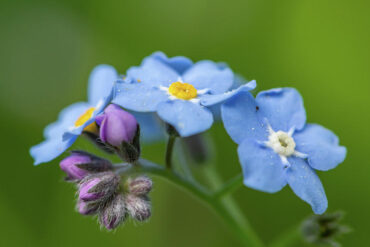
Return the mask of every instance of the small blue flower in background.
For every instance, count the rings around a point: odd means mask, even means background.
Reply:
[[[201,61],[194,64],[190,59],[179,56],[180,57],[167,58],[162,52],[157,52],[143,60],[142,64],[138,67],[132,67],[127,72],[127,79],[119,81],[116,85],[115,96],[112,102],[121,106],[127,109],[139,112],[156,112],[161,119],[175,127],[181,136],[185,137],[202,132],[210,128],[213,122],[213,116],[211,112],[208,108],[224,101],[240,91],[254,89],[256,85],[255,80],[232,91],[229,91],[234,81],[234,74],[228,67],[223,64],[215,63],[211,61]]]
[[[224,125],[228,133],[235,142],[239,144],[238,153],[244,176],[244,184],[249,187],[271,193],[280,191],[287,183],[298,197],[309,203],[316,214],[322,214],[327,208],[327,200],[323,186],[314,169],[324,171],[332,169],[345,160],[346,148],[339,145],[338,137],[331,131],[317,124],[306,124],[306,115],[302,99],[299,93],[293,88],[283,88],[260,92],[255,99],[249,92],[242,92],[227,101],[221,108]]]
[[[88,90],[88,102],[81,102],[75,103],[67,107],[60,112],[57,122],[52,123],[45,128],[44,133],[45,141],[31,148],[30,153],[34,160],[35,165],[53,160],[61,154],[72,145],[80,134],[84,131],[96,132],[97,128],[94,121],[96,116],[102,112],[106,106],[111,101],[113,94],[113,86],[118,77],[116,70],[112,67],[107,65],[96,66],[90,75]]]

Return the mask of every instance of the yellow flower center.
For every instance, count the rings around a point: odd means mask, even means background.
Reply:
[[[84,132],[85,131],[97,134],[99,133],[99,130],[97,125],[96,122],[92,122],[92,123],[88,125],[84,128]]]
[[[180,99],[187,100],[189,100],[197,97],[197,92],[196,88],[192,85],[188,83],[176,82],[175,82],[171,84],[168,90],[169,93],[174,96]]]
[[[95,107],[91,107],[85,111],[75,122],[75,127],[79,127],[83,125],[87,121],[91,118],[92,115],[95,110]]]

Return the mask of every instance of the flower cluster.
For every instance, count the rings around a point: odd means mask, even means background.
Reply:
[[[346,155],[346,148],[339,145],[339,139],[333,132],[319,125],[306,123],[306,114],[301,95],[293,88],[279,88],[260,92],[254,97],[250,91],[256,88],[256,81],[247,82],[236,74],[225,64],[206,60],[194,62],[187,58],[180,56],[169,58],[161,52],[156,52],[143,60],[140,66],[135,66],[128,69],[125,75],[119,75],[113,67],[106,65],[100,65],[94,69],[89,79],[88,102],[74,104],[61,111],[58,121],[47,126],[44,132],[45,141],[31,148],[30,153],[37,164],[51,161],[68,149],[81,134],[93,141],[96,145],[109,153],[118,155],[124,162],[122,166],[112,165],[109,161],[82,151],[75,151],[60,163],[61,169],[67,173],[67,180],[78,183],[78,211],[84,215],[98,214],[101,224],[108,229],[114,229],[129,215],[140,222],[150,217],[150,202],[147,195],[153,186],[151,180],[141,174],[135,178],[130,178],[130,170],[140,173],[140,159],[141,153],[140,140],[147,141],[162,139],[164,135],[163,129],[166,129],[171,141],[178,137],[197,142],[201,142],[200,134],[210,128],[214,121],[221,118],[228,134],[238,145],[238,154],[244,178],[244,186],[270,193],[275,193],[288,185],[298,197],[310,204],[315,214],[321,214],[326,211],[328,203],[323,186],[315,170],[326,171],[334,168],[344,160]],[[121,175],[125,178],[124,186],[120,185]],[[172,151],[173,142],[169,142],[168,152]],[[196,159],[203,160],[206,155],[201,155]],[[171,159],[171,154],[166,154],[166,160]]]
[[[113,165],[107,160],[95,156],[86,152],[80,151],[73,151],[72,154],[60,162],[60,167],[67,175],[66,180],[77,183],[78,190],[78,200],[76,208],[79,213],[83,215],[98,215],[100,224],[109,230],[114,229],[126,220],[127,215],[138,221],[143,221],[149,218],[151,214],[151,207],[148,195],[152,188],[152,183],[151,179],[145,176],[134,177],[128,177],[123,185],[120,184],[121,178],[114,170]]]

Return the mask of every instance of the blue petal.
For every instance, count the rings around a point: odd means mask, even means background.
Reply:
[[[90,107],[92,106],[87,103],[83,102],[79,102],[71,105],[63,109],[60,113],[56,122],[50,124],[45,128],[44,133],[44,137],[48,139],[48,138],[52,138],[58,136],[62,136],[64,132],[65,132],[71,127],[73,127],[75,122],[79,117],[82,114]]]
[[[240,75],[236,74],[234,74],[234,80],[233,84],[230,89],[231,90],[238,89],[239,87],[244,85],[248,83],[249,82]],[[208,107],[211,111],[213,115],[215,121],[220,121],[221,119],[221,106],[223,102],[216,104],[209,107]],[[226,67],[228,66],[226,65],[225,65]],[[253,83],[253,81],[250,82]],[[251,83],[250,85],[252,85]]]
[[[149,57],[152,57],[160,61],[170,67],[174,70],[180,75],[181,75],[188,69],[193,65],[193,63],[189,58],[182,56],[178,56],[170,58],[169,58],[162,52],[155,52]]]
[[[200,103],[204,106],[209,106],[217,104],[222,102],[230,98],[241,91],[248,91],[253,90],[256,86],[256,81],[252,81],[248,83],[244,85],[243,85],[238,88],[234,90],[219,94],[206,94],[199,97],[200,99]]]
[[[197,104],[188,101],[182,100],[174,100],[159,104],[157,108],[157,112],[160,118],[174,127],[179,133],[183,137],[185,137],[200,133],[210,128],[213,122],[212,113],[206,108]]]
[[[220,103],[218,104],[216,104],[209,107],[208,108],[212,113],[214,120],[215,121],[217,122],[221,120],[221,106],[222,104]]]
[[[315,214],[321,214],[325,212],[327,208],[328,204],[324,189],[321,182],[319,178],[311,167],[307,163],[305,160],[295,157],[288,158],[291,165],[287,172],[287,179],[288,183],[296,195],[306,202],[310,204]]]
[[[252,95],[249,92],[243,91],[234,96],[224,103],[221,107],[221,114],[224,126],[226,130],[230,136],[236,143],[240,144],[243,140],[248,138],[260,141],[264,141],[267,140],[268,133],[266,128],[260,119],[258,115],[259,110],[258,109],[255,101]]]
[[[296,149],[300,152],[304,153],[308,155],[308,162],[311,167],[315,169],[324,171],[329,170],[335,168],[339,164],[343,162],[346,156],[346,148],[342,146],[339,146],[339,139],[334,133],[327,129],[319,125],[315,124],[307,124],[305,128],[301,131],[295,133],[293,137],[297,145]]]
[[[211,61],[200,61],[195,64],[188,70],[186,72],[183,77],[183,81],[191,84],[197,89],[210,89],[212,93],[217,94],[224,93],[230,88],[233,83],[233,73],[231,69],[223,66],[219,66],[215,63]]]
[[[142,64],[138,67],[131,67],[127,72],[127,77],[136,81],[147,83],[153,86],[167,86],[174,82],[179,81],[180,75],[176,71],[164,63],[154,57],[148,57],[143,60]]]
[[[30,153],[31,155],[34,159],[34,165],[39,165],[37,164],[48,162],[56,158],[57,157],[69,148],[75,141],[77,137],[76,135],[71,135],[69,139],[64,139],[60,136],[59,138],[55,137],[56,138],[49,139],[39,144],[32,147],[31,146]]]
[[[306,121],[306,113],[304,108],[303,101],[301,96],[297,90],[292,88],[281,88],[279,89],[274,89],[260,92],[256,98],[257,104],[261,110],[261,114],[269,121],[269,123],[275,131],[281,130],[287,132],[293,127],[297,130],[303,129]]]
[[[136,119],[140,125],[141,138],[144,143],[150,143],[163,140],[165,136],[164,130],[161,125],[160,120],[154,113],[144,113],[132,112]]]
[[[140,112],[152,112],[156,110],[158,104],[169,99],[169,97],[166,92],[159,89],[160,88],[153,87],[144,83],[136,83],[130,84],[123,82],[118,82],[115,87],[115,96],[112,102],[121,106],[127,109]]]
[[[242,142],[238,148],[238,153],[240,162],[242,166],[244,178],[244,184],[249,187],[262,191],[272,193],[279,191],[286,185],[285,169],[283,165],[279,156],[270,149],[262,146],[255,141],[256,140],[247,139]]]
[[[88,92],[88,96],[89,102],[91,105],[95,105],[102,99],[108,97],[112,90],[114,82],[118,79],[118,75],[114,67],[107,65],[99,65],[94,68],[90,75],[89,81]]]

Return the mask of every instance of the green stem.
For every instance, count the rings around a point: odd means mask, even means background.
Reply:
[[[248,223],[249,222],[243,220],[243,217],[234,210],[230,210],[228,204],[224,199],[220,200],[219,198],[214,197],[212,193],[211,193],[202,186],[195,182],[184,178],[178,175],[172,171],[161,166],[146,160],[140,159],[137,165],[133,166],[135,172],[140,172],[149,173],[161,177],[186,190],[202,202],[213,209],[217,213],[226,221],[233,230],[239,237],[241,241],[245,246],[252,247],[262,247],[263,245],[253,230]]]
[[[219,198],[221,198],[225,196],[226,195],[230,194],[235,190],[241,186],[243,185],[243,178],[242,174],[238,174],[238,175],[231,179],[217,191],[214,193],[214,197]]]
[[[171,169],[172,167],[172,157],[174,145],[176,138],[176,136],[174,135],[170,135],[167,144],[165,158],[165,164],[167,169]]]
[[[252,228],[248,220],[243,214],[243,213],[235,201],[231,196],[232,195],[225,195],[224,197],[220,198],[218,198],[220,201],[230,214],[232,214],[234,219],[238,221],[238,225],[242,227],[244,231],[249,233],[249,238],[253,238],[253,242],[256,244],[252,246],[264,246],[264,245]],[[222,181],[217,172],[213,169],[208,168],[210,169],[205,170],[204,174],[211,184],[212,187],[219,187],[222,182]]]

